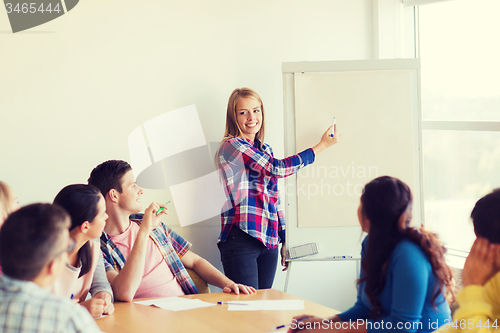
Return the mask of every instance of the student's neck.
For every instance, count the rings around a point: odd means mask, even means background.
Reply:
[[[105,230],[107,234],[112,235],[118,235],[124,232],[130,225],[130,221],[129,217],[131,213],[129,212],[118,209],[108,211],[108,218],[106,222]]]
[[[251,137],[244,135],[240,136],[244,139],[250,140],[250,141],[254,142],[255,140],[255,134],[253,137],[249,136]]]
[[[39,275],[32,280],[30,281],[36,284],[40,287],[44,289],[48,290],[51,285],[53,284],[54,280],[54,279],[47,275],[41,272]]]

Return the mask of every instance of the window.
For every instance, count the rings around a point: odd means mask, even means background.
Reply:
[[[468,251],[475,237],[469,215],[476,201],[481,197],[500,185],[500,65],[500,49],[497,44],[500,21],[497,16],[500,11],[500,0],[456,0],[418,7],[419,33],[419,50],[421,61],[422,116],[423,120],[422,145],[423,150],[425,223],[427,228],[436,231],[449,249]]]

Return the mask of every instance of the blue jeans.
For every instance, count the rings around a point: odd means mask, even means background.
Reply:
[[[277,267],[278,253],[278,248],[270,250],[265,247],[262,242],[236,227],[233,227],[228,236],[227,240],[218,244],[221,255],[221,259],[226,276],[235,282],[251,286],[257,289],[266,289],[272,287]]]

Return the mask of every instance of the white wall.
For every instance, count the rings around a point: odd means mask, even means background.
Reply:
[[[93,167],[108,159],[128,159],[127,139],[131,130],[151,118],[182,106],[196,103],[207,141],[218,141],[223,136],[227,98],[235,87],[249,86],[260,93],[267,110],[266,141],[272,145],[277,157],[283,157],[283,92],[281,62],[359,59],[368,59],[373,57],[372,4],[371,0],[260,0],[246,1],[224,0],[189,0],[109,1],[83,0],[69,13],[53,21],[24,32],[12,34],[5,11],[0,12],[0,179],[11,185],[23,204],[41,201],[50,201],[63,186],[72,183],[85,183]],[[220,229],[217,221],[176,230],[196,245],[192,249],[220,268],[219,254],[214,244]],[[167,191],[151,190],[144,195],[143,204],[155,200],[162,202],[170,195]],[[178,223],[173,204],[167,223],[175,227]],[[284,274],[279,272],[274,286],[283,289]]]

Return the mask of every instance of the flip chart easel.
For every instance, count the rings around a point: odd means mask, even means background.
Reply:
[[[361,233],[357,218],[357,209],[363,186],[372,179],[384,175],[397,177],[409,185],[414,195],[413,221],[418,224],[422,221],[421,146],[421,123],[419,77],[420,59],[393,59],[387,60],[369,60],[283,63],[285,138],[285,155],[289,156],[315,145],[336,116],[337,132],[343,136],[338,144],[318,154],[314,163],[301,170],[298,174],[285,179],[285,188],[282,192],[286,199],[286,245],[290,247],[313,242],[319,243],[320,251],[317,255],[291,260],[290,264],[302,261],[332,261],[334,256],[351,255],[357,262],[358,277]],[[291,265],[287,274],[287,285],[291,269]]]

